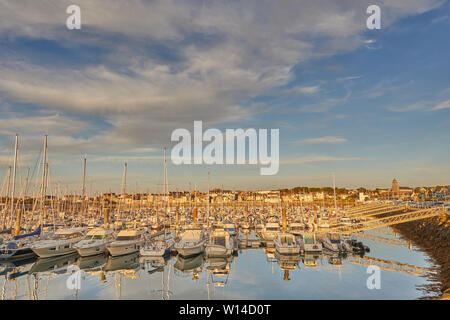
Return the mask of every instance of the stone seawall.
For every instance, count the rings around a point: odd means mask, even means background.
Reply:
[[[422,299],[443,298],[449,299],[450,293],[450,220],[448,216],[446,217],[437,217],[400,224],[394,227],[403,237],[413,242],[415,246],[426,252],[430,258],[430,262],[434,265],[433,269],[437,272],[434,274],[429,274],[428,277],[431,283],[419,288],[423,293]]]

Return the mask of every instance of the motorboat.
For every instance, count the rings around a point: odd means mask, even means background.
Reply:
[[[106,246],[114,240],[114,236],[113,235],[114,231],[110,229],[98,228],[94,228],[87,232],[85,238],[73,246],[82,257],[95,255],[103,253],[107,251]]]
[[[30,247],[36,255],[37,255],[41,258],[45,258],[59,256],[75,253],[78,251],[73,247],[84,238],[85,232],[85,228],[66,228],[57,230],[49,239],[36,241]]]
[[[126,229],[120,231],[117,236],[115,240],[109,243],[106,247],[110,255],[114,257],[116,256],[127,255],[135,252],[139,252],[144,244],[145,240],[144,233],[145,235],[145,230],[135,229]]]
[[[278,234],[280,231],[280,226],[278,222],[270,222],[265,225],[264,229],[260,232],[261,236],[264,240],[273,240],[277,238]]]
[[[352,247],[347,243],[345,241],[341,240],[340,235],[336,233],[328,233],[327,236],[321,239],[323,247],[331,251],[336,252],[350,252],[352,251]]]
[[[281,254],[299,254],[300,252],[300,245],[297,241],[294,235],[289,233],[279,233],[275,239],[274,240],[275,247],[277,252]]]
[[[179,241],[175,244],[174,248],[181,256],[185,257],[197,255],[204,252],[206,241],[207,240],[205,231],[200,229],[189,229],[184,232],[181,236]]]
[[[293,222],[289,224],[288,228],[288,232],[295,235],[299,235],[304,231],[305,227],[303,223],[297,222]]]
[[[366,252],[370,252],[370,248],[362,243],[363,242],[358,241],[355,239],[349,239],[351,240],[346,240],[346,244],[347,243],[351,246],[353,254],[354,253],[365,254]]]
[[[224,229],[216,229],[211,232],[210,236],[209,241],[206,246],[206,257],[226,257],[231,255],[233,251],[234,245],[234,239],[230,235],[229,231]]]
[[[301,240],[300,242],[302,248],[304,252],[321,252],[323,248],[321,243],[317,241],[316,237],[314,233],[304,233],[300,236]]]

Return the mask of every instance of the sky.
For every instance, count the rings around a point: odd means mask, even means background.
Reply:
[[[194,121],[203,121],[203,128],[280,129],[280,169],[277,175],[260,176],[260,165],[175,165],[168,159],[169,190],[217,187],[239,190],[288,188],[298,186],[331,186],[334,172],[337,187],[389,188],[394,177],[401,186],[449,185],[450,181],[450,61],[449,57],[450,5],[448,1],[434,0],[334,1],[192,0],[130,1],[107,0],[21,0],[0,0],[0,182],[4,184],[8,166],[12,164],[15,133],[19,134],[19,156],[21,187],[28,168],[37,182],[44,134],[48,134],[48,144],[51,188],[81,192],[83,156],[87,158],[87,189],[89,193],[120,191],[124,162],[128,163],[127,188],[129,192],[163,192],[163,148],[167,147],[169,156],[172,147],[171,134],[175,129],[185,128],[192,132]],[[366,28],[367,6],[377,4],[381,9],[381,30],[370,30]],[[81,8],[81,30],[68,30],[66,8],[74,3]]]

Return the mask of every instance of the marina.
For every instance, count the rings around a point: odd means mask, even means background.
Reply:
[[[274,248],[242,248],[233,255],[221,257],[208,257],[203,253],[188,257],[179,256],[174,253],[159,257],[149,257],[141,256],[138,252],[115,257],[104,254],[86,257],[72,254],[61,257],[40,259],[33,258],[20,261],[0,261],[1,299],[164,299],[342,299],[413,299],[422,297],[418,287],[428,284],[427,275],[435,272],[432,265],[425,261],[425,254],[415,249],[411,250],[403,247],[393,247],[375,242],[367,241],[371,249],[370,255],[340,254],[333,252],[307,253],[283,255]],[[366,266],[374,264],[381,266],[383,286],[381,290],[366,290]],[[66,288],[66,282],[75,266],[81,270],[80,290],[70,290]],[[403,258],[404,262],[389,260],[399,256]],[[249,237],[255,236],[254,231],[250,231]]]
[[[8,171],[6,197],[2,197],[0,241],[0,276],[3,280],[1,292],[2,299],[285,299],[396,299],[441,298],[447,296],[447,281],[437,277],[439,268],[447,268],[432,261],[439,261],[417,243],[399,234],[397,228],[413,223],[434,223],[443,240],[435,245],[448,245],[449,211],[444,202],[403,202],[395,191],[395,179],[388,196],[366,201],[338,201],[334,186],[331,201],[302,201],[298,194],[269,191],[258,199],[255,193],[235,193],[233,199],[224,202],[224,192],[213,191],[217,201],[211,201],[213,192],[174,192],[169,190],[165,148],[163,162],[164,184],[162,194],[127,194],[127,163],[124,164],[120,196],[111,193],[90,197],[85,193],[87,159],[83,159],[82,188],[81,196],[69,196],[48,190],[49,172],[47,139],[45,135],[39,177],[34,183],[34,197],[25,196],[28,185],[23,186],[19,197],[15,193],[16,169]],[[368,283],[368,273],[374,268],[379,271],[382,285],[373,290]],[[16,134],[14,165],[18,164],[18,138]],[[423,294],[423,287],[441,288],[436,292]],[[33,185],[27,177],[27,184]]]

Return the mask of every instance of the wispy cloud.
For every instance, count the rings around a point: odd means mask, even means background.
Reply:
[[[281,164],[300,164],[318,162],[325,162],[344,161],[355,161],[366,160],[368,159],[357,157],[343,157],[325,156],[315,155],[311,155],[309,156],[295,158],[281,161]]]
[[[430,109],[432,110],[436,110],[449,109],[450,107],[450,100],[446,100],[446,101],[441,102],[436,105],[435,106]]]
[[[436,111],[450,108],[450,100],[446,100],[444,101],[439,102],[429,101],[421,101],[401,106],[388,106],[387,109],[394,112],[400,112],[423,111]]]
[[[343,143],[347,141],[347,139],[341,137],[331,136],[323,136],[325,137],[314,138],[295,141],[296,144],[336,144]]]
[[[298,94],[313,94],[318,92],[320,87],[318,85],[316,86],[300,86],[285,90],[286,93],[293,94],[291,93]]]

